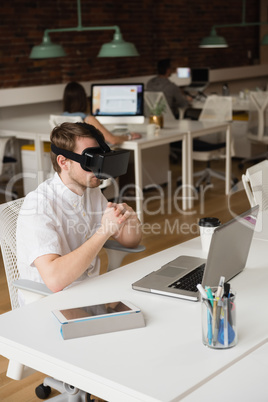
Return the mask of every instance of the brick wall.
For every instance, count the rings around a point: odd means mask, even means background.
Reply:
[[[1,76],[0,87],[6,88],[63,83],[73,80],[87,81],[154,74],[157,59],[171,57],[176,65],[187,66],[208,66],[212,68],[219,68],[248,65],[259,59],[259,27],[227,28],[218,29],[218,34],[225,37],[231,47],[224,49],[200,49],[198,45],[201,39],[208,35],[213,24],[240,23],[242,19],[242,0],[226,0],[221,2],[214,0],[81,0],[82,20],[84,26],[96,26],[119,25],[125,41],[134,42],[141,56],[137,58],[96,58],[101,44],[112,40],[113,31],[58,33],[51,34],[51,41],[62,44],[68,56],[60,59],[32,60],[28,58],[33,45],[41,43],[44,29],[71,27],[77,26],[77,0],[12,0],[1,4],[0,29],[0,72]],[[246,22],[256,22],[260,20],[258,0],[246,0]]]

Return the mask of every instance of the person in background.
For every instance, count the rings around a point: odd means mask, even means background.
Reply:
[[[35,190],[27,194],[19,213],[16,236],[17,242],[17,258],[21,278],[43,283],[53,292],[60,291],[87,278],[99,275],[100,265],[98,254],[107,240],[112,236],[123,246],[135,248],[141,240],[141,224],[132,208],[125,203],[108,202],[99,188],[100,181],[92,171],[83,170],[79,162],[71,160],[60,154],[57,155],[51,151],[51,160],[55,172],[54,176],[41,183]],[[94,126],[83,123],[67,123],[67,122],[53,128],[50,138],[52,144],[59,148],[81,154],[87,148],[99,146],[96,138],[103,137],[101,133]],[[20,291],[18,295],[20,305],[26,303]]]
[[[80,116],[84,122],[90,124],[94,126],[99,130],[100,130],[104,137],[106,142],[113,145],[121,144],[125,141],[137,139],[141,138],[140,134],[132,132],[118,136],[119,135],[114,135],[108,130],[93,116],[89,114],[89,104],[87,96],[84,87],[80,84],[76,82],[71,82],[66,85],[64,92],[63,99],[63,108],[64,110],[63,115],[70,116]]]
[[[180,118],[179,117],[179,108],[186,108],[190,106],[191,97],[186,97],[178,86],[172,82],[171,82],[169,78],[172,73],[171,60],[167,58],[158,61],[157,67],[158,75],[149,80],[146,87],[146,91],[159,92],[163,92],[165,96],[170,108],[176,119]]]

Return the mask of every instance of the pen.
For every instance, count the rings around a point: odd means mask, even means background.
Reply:
[[[207,315],[208,329],[207,336],[209,345],[213,344],[212,343],[212,306],[208,299],[208,297],[207,293],[204,289],[201,284],[198,284],[197,287],[202,297],[202,299],[205,304],[207,308]]]
[[[213,305],[213,295],[210,287],[206,286],[206,290],[208,298],[211,304],[212,307]]]
[[[208,335],[208,342],[210,346],[212,343],[212,316],[208,308],[207,310],[207,314],[208,328],[208,332],[207,337]]]
[[[223,276],[221,276],[220,279],[216,294],[216,297],[221,298],[223,292],[223,288],[225,280],[225,277]]]
[[[216,317],[215,324],[215,328],[213,334],[213,346],[215,346],[217,342],[218,335],[220,323],[220,318],[221,314],[222,302],[220,298],[219,300],[217,300]]]
[[[226,282],[224,284],[224,297],[228,298],[229,297],[230,289],[230,284]]]
[[[227,347],[228,347],[228,316],[227,318],[228,312],[228,301],[226,297],[224,297],[223,301],[224,319],[224,346]]]
[[[206,307],[207,307],[210,314],[212,315],[212,307],[208,300],[208,296],[205,290],[200,283],[199,285],[198,283],[197,287],[203,299],[203,301],[206,305]]]

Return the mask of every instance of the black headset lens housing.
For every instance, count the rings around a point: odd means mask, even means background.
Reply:
[[[80,164],[83,170],[88,171],[92,171],[98,179],[115,178],[125,174],[127,171],[129,159],[130,151],[124,150],[111,150],[100,135],[96,132],[91,131],[86,123],[74,123],[80,125],[87,129],[99,144],[99,147],[91,147],[84,150],[81,155],[74,152],[59,148],[52,143],[51,144],[51,151],[57,155],[61,155]]]

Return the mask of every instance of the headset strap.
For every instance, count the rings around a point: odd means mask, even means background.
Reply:
[[[107,143],[103,140],[102,136],[98,134],[97,129],[96,132],[94,130],[90,130],[89,128],[89,125],[86,123],[85,123],[78,122],[74,124],[76,124],[84,128],[89,131],[91,135],[95,138],[103,152],[106,153],[106,152],[110,152],[111,150]]]
[[[84,164],[86,163],[86,155],[81,155],[68,150],[63,149],[58,147],[52,143],[51,144],[51,151],[57,155],[62,155],[68,159],[70,159],[79,163],[83,165]]]

